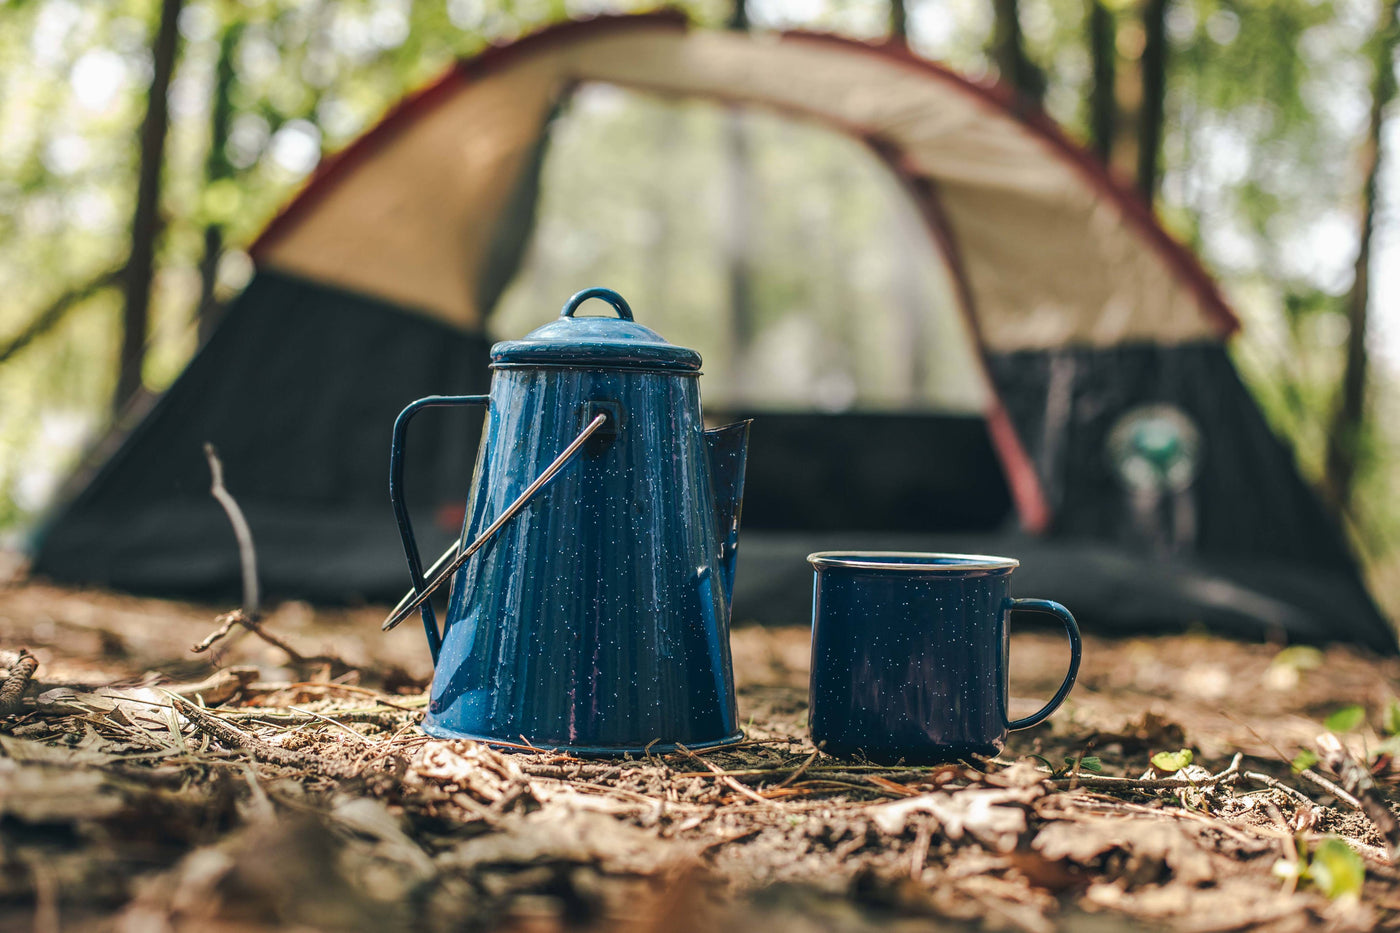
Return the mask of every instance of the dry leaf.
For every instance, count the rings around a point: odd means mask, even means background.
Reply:
[[[934,817],[942,834],[951,841],[958,841],[966,834],[999,851],[1011,850],[1027,827],[1026,813],[1029,804],[1045,792],[1041,786],[1015,788],[971,788],[948,792],[935,792],[872,807],[871,816],[876,826],[887,835],[897,835],[903,832],[910,814],[927,813]]]
[[[1123,853],[1122,865],[1113,875],[1128,882],[1129,887],[1159,882],[1168,873],[1177,881],[1192,887],[1214,882],[1216,871],[1210,855],[1200,847],[1193,836],[1176,824],[1120,820],[1082,819],[1074,821],[1058,821],[1047,824],[1031,842],[1031,848],[1049,860],[1065,860],[1087,868],[1101,868],[1106,856],[1112,853]]]

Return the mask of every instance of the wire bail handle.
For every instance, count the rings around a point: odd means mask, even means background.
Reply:
[[[591,299],[597,298],[607,302],[616,310],[619,319],[627,321],[634,321],[633,312],[626,300],[617,292],[605,287],[590,287],[576,293],[566,302],[561,311],[561,317],[574,317],[576,311],[582,304]]]

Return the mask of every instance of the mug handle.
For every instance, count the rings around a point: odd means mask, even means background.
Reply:
[[[1071,656],[1068,672],[1058,691],[1046,705],[1030,716],[1009,722],[1007,726],[1008,731],[1017,731],[1029,728],[1042,722],[1061,706],[1075,683],[1081,662],[1081,637],[1077,623],[1070,611],[1060,603],[1043,599],[1027,599],[1019,598],[1010,600],[1009,612],[1022,611],[1042,612],[1057,616],[1064,626],[1070,642]]]

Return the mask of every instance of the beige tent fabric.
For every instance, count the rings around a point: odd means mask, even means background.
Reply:
[[[387,298],[465,327],[480,324],[473,302],[475,275],[507,194],[557,95],[576,81],[602,81],[654,92],[750,102],[843,128],[898,154],[901,172],[932,181],[940,214],[951,234],[971,296],[977,326],[989,350],[1000,352],[1073,344],[1107,346],[1136,341],[1175,342],[1220,338],[1230,326],[1204,304],[1201,292],[1174,268],[1167,249],[1124,216],[1124,207],[1066,154],[996,103],[908,61],[857,46],[807,36],[769,37],[613,20],[513,57],[508,65],[462,83],[443,101],[413,118],[372,152],[322,187],[319,201],[276,235],[257,257],[264,264]]]
[[[487,250],[502,209],[561,87],[559,56],[546,54],[525,58],[482,81],[460,86],[443,100],[425,104],[391,131],[366,140],[373,148],[367,153],[348,151],[354,161],[325,182],[313,183],[314,204],[298,210],[254,251],[259,264],[376,296],[466,329],[479,330],[482,316],[475,304],[477,267]]]

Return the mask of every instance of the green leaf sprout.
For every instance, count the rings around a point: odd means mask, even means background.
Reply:
[[[1190,765],[1194,759],[1194,753],[1189,749],[1184,748],[1174,752],[1158,752],[1151,757],[1151,764],[1156,770],[1168,773],[1174,773]]]

